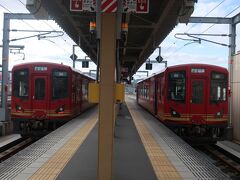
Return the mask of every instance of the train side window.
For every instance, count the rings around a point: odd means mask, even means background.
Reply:
[[[178,71],[170,73],[169,72],[168,81],[168,99],[175,101],[184,102],[185,102],[186,90],[186,78],[185,71]]]
[[[35,99],[38,100],[43,100],[45,96],[45,79],[39,78],[35,80]]]
[[[82,99],[87,100],[88,98],[88,81],[84,79],[82,82]]]
[[[211,73],[211,77],[210,94],[210,99],[211,103],[215,103],[221,101],[226,101],[227,99],[227,76],[225,74],[217,72],[213,72]]]
[[[145,88],[144,95],[146,99],[147,96],[147,86],[145,86]]]
[[[53,70],[52,87],[52,99],[56,99],[67,98],[69,96],[68,79],[68,72],[62,70],[56,69]]]
[[[146,95],[146,86],[144,84],[143,91],[143,96],[145,99]]]
[[[18,70],[14,71],[13,88],[13,96],[21,98],[26,99],[28,98],[29,90],[29,88],[28,69],[20,69],[22,70]]]

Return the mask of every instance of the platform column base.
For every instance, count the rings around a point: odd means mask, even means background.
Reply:
[[[226,129],[226,140],[230,140],[229,141],[233,140],[233,127],[232,126],[228,126]]]
[[[0,136],[4,136],[8,135],[10,130],[10,126],[9,122],[1,121],[0,122]]]

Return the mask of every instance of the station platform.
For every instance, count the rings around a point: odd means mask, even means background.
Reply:
[[[1,148],[17,140],[21,138],[21,135],[19,134],[10,134],[12,135],[2,136],[0,138],[0,148]]]
[[[240,145],[236,143],[229,141],[220,141],[219,143],[218,141],[216,145],[228,152],[233,155],[239,158],[240,158]]]
[[[132,180],[177,179],[230,179],[227,175],[214,165],[212,161],[195,150],[157,120],[147,112],[137,105],[134,98],[128,96],[125,103],[122,106],[117,117],[116,122],[114,143],[113,170],[113,180]],[[77,179],[92,180],[97,179],[97,147],[98,141],[97,136],[98,132],[97,123],[97,107],[78,117],[28,147],[0,164],[0,179],[13,179],[17,180],[34,179]]]

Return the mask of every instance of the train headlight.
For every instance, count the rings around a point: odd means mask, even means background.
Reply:
[[[24,111],[22,107],[21,106],[17,104],[16,107],[16,111],[19,112],[23,112]]]
[[[56,110],[56,113],[60,113],[59,114],[63,113],[65,109],[64,106],[64,105],[60,107]]]
[[[222,111],[220,111],[216,113],[215,116],[215,117],[220,118],[224,115],[223,114]]]
[[[181,116],[178,112],[171,108],[171,116],[174,117],[180,117]]]

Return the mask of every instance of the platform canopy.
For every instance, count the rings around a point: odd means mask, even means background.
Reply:
[[[193,12],[195,0],[149,0],[149,12],[144,14],[132,13],[122,13],[122,20],[128,23],[128,33],[121,38],[119,51],[121,68],[125,72],[122,74],[126,77],[131,77],[139,68],[159,45],[177,24],[180,21],[187,21]],[[90,33],[89,28],[90,21],[96,21],[96,13],[92,12],[80,12],[70,11],[70,0],[41,0],[41,5],[49,14],[63,29],[81,48],[96,64],[97,51],[96,40]]]

